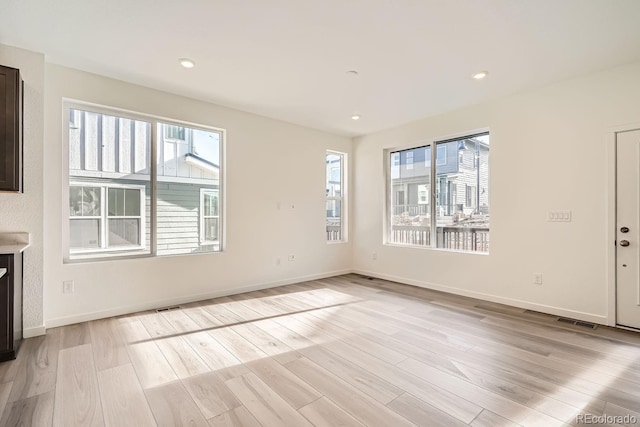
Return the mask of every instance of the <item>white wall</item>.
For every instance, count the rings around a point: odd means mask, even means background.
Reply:
[[[0,232],[25,231],[31,233],[31,246],[24,252],[24,275],[23,292],[24,296],[23,317],[25,336],[43,333],[43,314],[42,310],[43,298],[43,195],[42,181],[44,126],[43,120],[44,88],[44,55],[0,44],[0,64],[6,66],[20,69],[24,85],[24,194],[0,193]]]
[[[355,226],[354,267],[359,272],[421,286],[508,303],[514,305],[606,324],[610,314],[608,296],[607,247],[614,242],[607,240],[608,200],[607,144],[611,144],[612,126],[640,121],[640,62],[499,100],[411,123],[403,126],[356,139],[354,143],[354,220]],[[383,217],[385,179],[383,169],[383,150],[390,147],[407,146],[487,127],[491,130],[490,184],[491,188],[491,253],[487,256],[383,245]],[[549,210],[572,210],[574,220],[569,223],[552,223],[545,220]],[[543,286],[532,285],[533,273],[543,273]],[[372,252],[377,252],[377,260],[372,259]]]
[[[351,153],[351,140],[250,114],[54,65],[46,64],[45,164],[45,263],[44,318],[48,327],[215,295],[238,292],[249,287],[261,287],[346,272],[351,266],[351,244],[325,244],[324,196],[325,150],[329,149]],[[63,231],[63,193],[63,158],[64,154],[62,98],[68,98],[226,129],[226,249],[223,253],[63,264]],[[62,294],[62,280],[75,280],[75,294]],[[296,254],[296,262],[287,262],[287,254]],[[275,261],[278,256],[282,259],[279,267]],[[295,209],[284,209],[294,203]]]

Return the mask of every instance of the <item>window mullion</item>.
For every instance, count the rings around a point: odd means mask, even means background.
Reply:
[[[437,153],[437,144],[433,142],[430,144],[431,156],[430,160],[431,164],[430,169],[430,190],[431,194],[430,213],[430,229],[431,227],[429,245],[432,249],[437,247],[437,229],[436,206],[437,197],[436,192],[436,175]]]
[[[101,225],[100,230],[101,228],[101,243],[100,247],[103,249],[107,248],[107,235],[108,219],[107,217],[108,209],[106,205],[108,198],[106,196],[107,190],[106,192],[106,187],[102,186],[100,187],[101,209],[101,220],[100,218]]]
[[[150,225],[150,251],[153,256],[157,255],[157,186],[157,166],[159,162],[157,158],[158,132],[158,122],[155,120],[151,120],[151,129],[150,166]]]

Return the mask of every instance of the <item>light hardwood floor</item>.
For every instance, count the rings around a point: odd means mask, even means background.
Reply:
[[[556,317],[500,305],[355,275],[349,275],[183,305],[179,310],[159,312],[151,311],[48,330],[46,336],[25,340],[16,360],[0,364],[0,426],[264,426],[515,426],[580,425],[590,417],[607,415],[609,424],[640,421],[640,334],[603,327],[594,330],[559,322]]]

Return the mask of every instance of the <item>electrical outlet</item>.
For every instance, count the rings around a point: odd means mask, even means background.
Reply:
[[[275,260],[275,264],[276,266],[280,266],[281,265],[281,261],[280,257],[277,257]]]
[[[533,284],[540,285],[542,284],[542,275],[541,273],[537,273],[533,275]]]
[[[68,281],[63,281],[63,293],[74,293],[75,289],[74,282],[73,280],[66,280]]]
[[[294,254],[290,254],[289,256],[288,254],[288,261],[295,261],[295,256]]]
[[[377,253],[375,252],[372,253],[372,258],[373,260],[377,260]]]

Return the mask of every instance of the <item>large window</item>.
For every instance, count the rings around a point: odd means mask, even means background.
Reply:
[[[326,154],[326,238],[328,242],[345,241],[344,222],[344,164],[345,154],[329,151]]]
[[[490,142],[488,132],[450,140],[438,141],[417,147],[389,152],[388,236],[387,241],[392,244],[478,252],[489,252],[489,152]],[[434,150],[437,154],[435,160],[431,154]]]
[[[221,153],[223,141],[223,130],[200,128],[156,120],[148,117],[111,111],[96,107],[76,106],[68,105],[69,172],[68,259],[117,256],[185,254],[217,251],[221,250]]]

